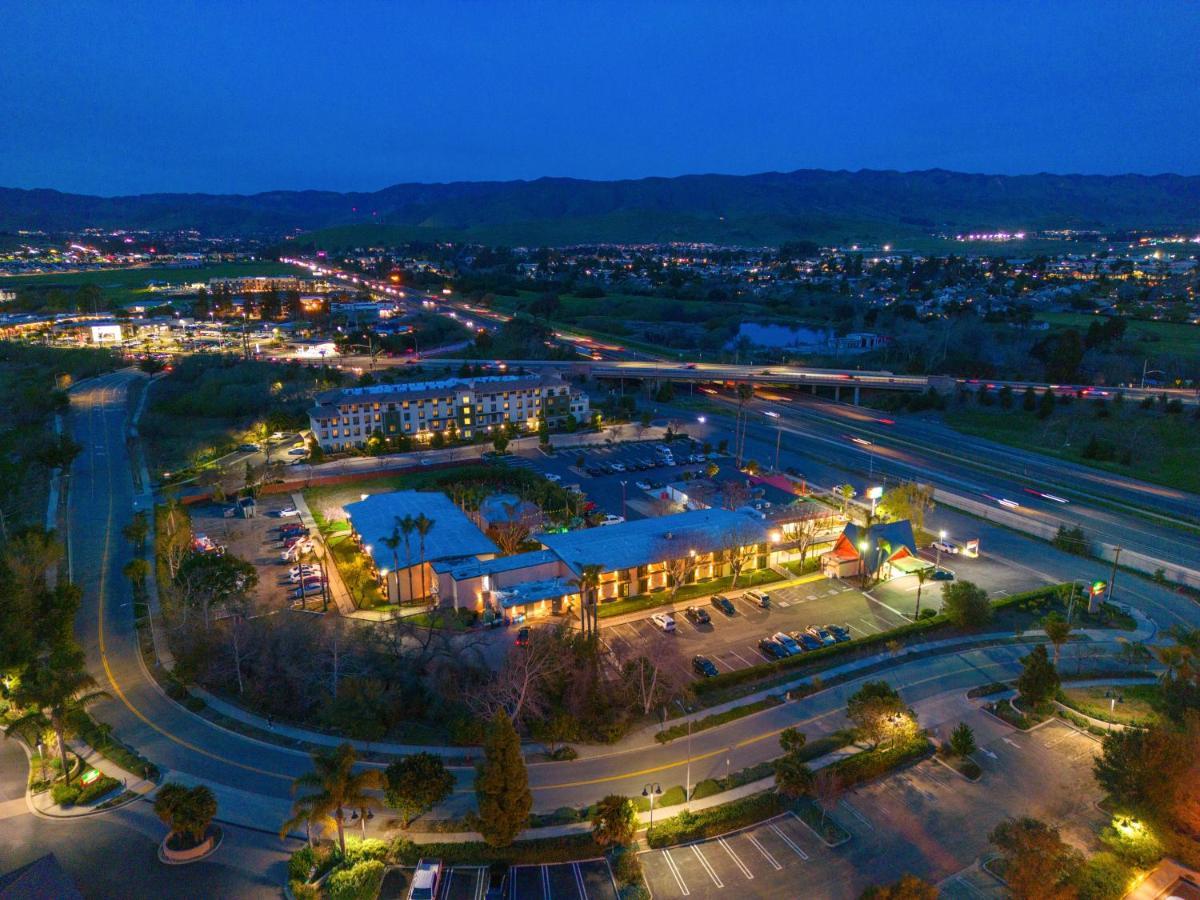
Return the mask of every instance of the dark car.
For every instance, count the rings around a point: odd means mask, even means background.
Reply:
[[[826,626],[826,630],[831,634],[836,642],[844,642],[849,641],[853,638],[847,629],[838,625],[831,624]]]
[[[779,644],[775,641],[769,638],[764,638],[759,641],[758,646],[759,650],[770,659],[782,659],[788,656],[788,652]]]
[[[947,570],[937,569],[932,574],[932,580],[947,581],[954,580],[955,576],[954,573]]]
[[[735,608],[732,602],[726,596],[717,594],[712,596],[711,601],[712,605],[717,608],[727,616],[731,616],[735,615]]]
[[[692,622],[698,625],[705,625],[710,624],[711,618],[705,609],[695,606],[688,606],[685,611],[686,617]]]
[[[718,669],[712,661],[702,655],[698,655],[693,658],[692,665],[694,670],[700,675],[704,677],[714,677],[719,674]]]
[[[837,641],[832,634],[826,629],[814,625],[807,628],[806,632],[819,640],[822,644],[827,646],[833,644]]]
[[[522,627],[518,633],[515,642],[517,646],[526,646],[529,642],[530,631],[529,627]]]
[[[806,651],[821,649],[824,646],[821,640],[806,632],[795,632],[791,635],[801,646]]]
[[[485,900],[503,900],[507,895],[507,883],[509,871],[509,864],[502,862],[494,862],[489,868],[489,880]]]
[[[591,465],[587,466],[585,471],[592,476],[599,476],[604,474],[603,470],[597,466]]]

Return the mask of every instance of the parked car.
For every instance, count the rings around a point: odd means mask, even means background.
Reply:
[[[600,466],[592,465],[588,465],[585,469],[588,475],[595,476],[599,476],[604,474],[603,470],[598,467]]]
[[[706,657],[701,655],[698,655],[693,658],[692,665],[695,672],[704,677],[714,677],[719,674],[718,670],[714,663]]]
[[[783,632],[777,632],[771,636],[771,639],[780,645],[785,651],[787,655],[799,655],[802,651],[800,644],[789,635]]]
[[[745,592],[744,597],[750,601],[763,608],[768,608],[770,604],[770,598],[768,593],[760,590],[753,589]]]
[[[608,514],[607,514],[597,523],[601,526],[609,526],[624,523],[625,521],[624,517]]]
[[[293,505],[289,505],[279,510],[277,514],[280,518],[285,518],[298,517],[300,514],[298,508]]]
[[[554,473],[546,473],[544,476],[546,480],[547,480],[553,483],[557,483],[561,481],[561,476]]]
[[[322,578],[323,574],[320,567],[305,566],[298,569],[293,569],[289,574],[289,580],[294,583],[313,578]]]
[[[676,629],[676,623],[674,617],[669,613],[655,613],[650,617],[652,622],[665,633],[673,633]]]
[[[822,644],[827,646],[836,643],[836,640],[830,632],[818,626],[813,625],[807,628],[805,632],[819,640]]]
[[[651,487],[649,483],[643,480],[638,480],[640,481],[635,482],[635,486],[640,490],[645,491],[650,491]]]
[[[758,646],[759,650],[770,659],[783,659],[788,655],[787,651],[779,644],[775,641],[769,638],[764,638],[759,641]]]
[[[420,859],[414,872],[408,894],[408,900],[434,900],[438,896],[442,869],[442,864],[440,860]]]
[[[316,594],[321,593],[323,589],[323,585],[319,582],[302,584],[291,591],[291,596],[295,598],[299,599]]]
[[[517,646],[528,646],[530,635],[530,627],[522,627],[518,632],[515,641]]]
[[[685,615],[689,620],[698,625],[705,625],[710,624],[711,618],[707,611],[697,606],[688,606],[685,611]]]
[[[931,576],[933,580],[942,581],[948,581],[956,579],[954,573],[948,570],[942,569],[936,569]]]
[[[836,642],[844,642],[852,640],[852,636],[846,628],[834,624],[826,625],[826,630],[831,634]]]
[[[957,546],[947,541],[940,540],[932,543],[930,546],[934,549],[947,554],[959,554],[961,549]]]
[[[816,650],[821,649],[824,645],[820,639],[806,632],[798,632],[792,632],[793,637],[805,651]]]
[[[301,540],[284,549],[281,553],[281,559],[286,562],[290,562],[294,561],[304,554],[313,552],[314,542],[310,540]]]
[[[259,448],[256,444],[248,443],[239,445],[238,451],[251,453],[258,452]]]
[[[299,523],[289,523],[280,526],[279,531],[280,537],[284,538],[296,535],[302,535],[307,536],[310,530],[305,526]]]
[[[623,463],[619,462],[615,462],[610,465],[613,472],[626,472],[626,467]]]
[[[727,616],[733,617],[736,612],[735,608],[731,600],[727,597],[723,595],[718,594],[712,596],[711,601],[712,605],[717,608]]]

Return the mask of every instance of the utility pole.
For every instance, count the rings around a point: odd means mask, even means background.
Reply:
[[[1108,599],[1111,602],[1114,596],[1115,582],[1118,566],[1119,557],[1122,549],[1118,544],[1114,549],[1114,557],[1112,569],[1107,591]],[[1089,613],[1095,612],[1090,608],[1093,604],[1089,602]]]
[[[782,430],[782,426],[777,426],[777,439],[775,451],[775,457],[774,470],[777,474],[779,470],[779,461]]]

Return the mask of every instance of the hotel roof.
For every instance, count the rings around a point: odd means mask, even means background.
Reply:
[[[538,534],[537,539],[553,552],[577,574],[583,565],[600,564],[605,571],[630,568],[667,559],[679,559],[693,550],[699,554],[723,548],[735,534],[745,544],[767,541],[769,529],[762,523],[740,512],[709,508],[559,534]]]
[[[364,544],[372,546],[371,554],[378,568],[393,568],[396,563],[391,550],[383,545],[383,539],[390,536],[396,526],[395,520],[411,514],[414,518],[423,513],[436,522],[424,540],[424,557],[427,562],[440,559],[498,553],[498,549],[445,494],[438,492],[400,491],[371,495],[367,499],[346,505],[345,510],[355,531],[361,536]],[[413,565],[419,561],[420,540],[414,532],[409,541],[412,560],[406,560],[403,542],[396,552],[402,565]]]

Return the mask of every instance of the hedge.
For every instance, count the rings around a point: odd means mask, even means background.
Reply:
[[[847,788],[879,777],[895,769],[915,761],[927,755],[932,748],[923,732],[909,744],[867,751],[850,756],[834,764],[834,769],[840,777],[842,785]]]
[[[101,775],[92,782],[81,786],[75,802],[81,805],[89,803],[109,793],[115,789],[122,786],[121,782],[114,778],[106,775]]]
[[[855,652],[863,648],[879,645],[952,626],[947,616],[940,613],[935,616],[908,623],[897,628],[782,659],[756,664],[743,669],[719,674],[694,684],[693,689],[698,696],[758,680],[787,671]],[[1033,600],[1041,600],[1053,594],[1060,586],[1052,585],[1014,594],[991,603],[993,610],[1003,609]]]
[[[374,900],[379,895],[386,869],[385,865],[381,860],[367,859],[350,867],[334,871],[325,882],[325,890],[331,900]]]
[[[567,836],[529,840],[519,840],[507,847],[495,848],[481,841],[454,843],[427,843],[417,844],[398,836],[392,843],[390,855],[393,862],[402,865],[415,865],[421,857],[438,858],[449,864],[475,864],[497,862],[506,862],[513,864],[569,862],[580,859],[602,856],[605,850],[596,844],[589,831]]]
[[[761,821],[785,811],[785,802],[773,791],[764,791],[736,801],[695,813],[685,810],[647,831],[647,842],[651,848],[669,847],[675,844],[717,836],[731,830]]]

